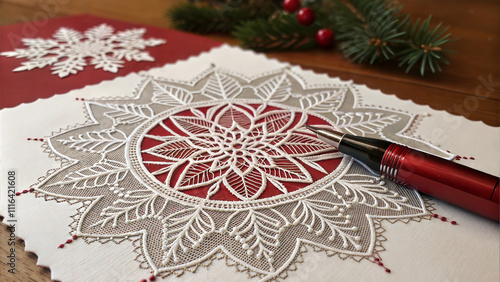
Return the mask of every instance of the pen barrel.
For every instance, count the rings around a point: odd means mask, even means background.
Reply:
[[[453,162],[403,146],[395,144],[391,144],[385,152],[381,162],[380,171],[382,175],[399,183],[412,188],[418,191],[443,200],[496,221],[498,222],[500,214],[499,205],[499,178]]]

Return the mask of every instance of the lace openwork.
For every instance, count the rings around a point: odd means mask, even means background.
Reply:
[[[145,81],[134,98],[85,101],[90,120],[87,124],[56,134],[48,140],[48,149],[65,160],[62,167],[48,176],[36,186],[37,194],[47,198],[81,202],[82,207],[74,218],[73,233],[90,241],[128,239],[136,243],[139,262],[156,275],[179,274],[222,257],[255,276],[265,279],[285,278],[287,270],[303,252],[304,245],[346,257],[369,258],[381,250],[378,219],[406,219],[427,215],[423,199],[417,193],[381,179],[319,139],[304,127],[305,123],[361,135],[393,137],[414,120],[412,115],[394,110],[365,107],[358,104],[354,86],[348,84],[321,88],[308,88],[295,73],[287,69],[250,79],[238,74],[215,69],[191,82],[181,82],[150,78]]]

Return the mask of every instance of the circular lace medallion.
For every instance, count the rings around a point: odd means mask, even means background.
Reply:
[[[233,209],[244,206],[266,204],[278,199],[282,202],[288,199],[294,200],[316,190],[310,184],[320,181],[335,170],[342,160],[336,149],[320,140],[304,128],[306,122],[336,128],[325,119],[312,113],[308,114],[282,106],[264,106],[255,100],[255,104],[234,101],[230,103],[220,103],[192,105],[188,108],[182,107],[160,113],[137,129],[134,133],[129,148],[129,155],[134,156],[130,164],[135,174],[151,185],[151,189],[179,200],[203,202],[205,206],[220,207],[220,201],[230,201],[223,206]]]

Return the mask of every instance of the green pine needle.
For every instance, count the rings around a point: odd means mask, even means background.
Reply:
[[[225,33],[233,31],[236,26],[241,22],[259,18],[266,18],[272,15],[279,7],[272,2],[266,2],[259,6],[242,3],[238,5],[232,6],[228,3],[215,6],[202,6],[190,3],[186,3],[176,7],[169,11],[168,15],[172,22],[174,28],[182,30],[200,33],[222,32]]]
[[[384,0],[362,1],[350,1],[347,5],[343,2],[338,2],[335,17],[335,22],[336,40],[340,41],[339,46],[347,58],[359,63],[367,62],[371,64],[377,61],[389,60],[395,57],[396,53],[395,47],[402,42],[401,37],[405,34],[401,29],[407,19],[399,16],[400,7],[393,3]]]
[[[445,58],[445,54],[452,51],[443,48],[442,45],[453,40],[450,38],[451,34],[445,34],[448,28],[442,28],[440,23],[433,29],[429,29],[431,18],[430,16],[420,24],[420,20],[415,21],[415,23],[409,22],[406,27],[406,39],[401,50],[398,54],[400,67],[406,65],[406,72],[408,72],[414,67],[420,65],[420,73],[422,77],[429,68],[432,73],[439,71],[442,71],[441,64],[449,64],[449,61]]]
[[[260,19],[246,22],[237,27],[232,34],[239,39],[244,47],[250,48],[259,51],[266,51],[271,50],[275,51],[292,50],[305,50],[316,46],[315,35],[318,28],[316,25],[306,27],[299,24],[296,19],[296,15],[286,14],[282,14],[278,16],[270,19]]]

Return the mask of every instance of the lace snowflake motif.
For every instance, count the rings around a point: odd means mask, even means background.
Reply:
[[[92,122],[57,134],[48,139],[48,149],[64,160],[62,168],[49,175],[36,186],[37,194],[49,199],[83,203],[72,225],[74,234],[87,240],[110,240],[129,239],[134,241],[141,267],[148,268],[155,275],[178,275],[222,258],[242,271],[265,280],[285,278],[306,245],[344,258],[367,259],[384,250],[377,220],[418,218],[428,213],[418,193],[391,182],[387,183],[318,139],[304,127],[306,123],[368,136],[383,133],[395,139],[404,138],[396,134],[412,121],[412,116],[398,111],[358,106],[354,86],[345,85],[308,89],[293,71],[285,70],[251,79],[216,70],[184,83],[152,78],[145,81],[134,99],[85,101]]]
[[[28,58],[29,61],[21,63],[21,66],[13,70],[14,72],[31,70],[35,68],[42,68],[53,65],[52,72],[62,78],[72,74],[76,74],[87,66],[87,58],[90,58],[90,64],[95,66],[95,69],[100,69],[115,73],[122,67],[125,61],[154,61],[154,58],[150,56],[148,52],[140,51],[148,47],[157,46],[166,42],[164,39],[143,39],[142,37],[146,31],[144,28],[131,29],[119,32],[115,34],[113,27],[105,24],[101,24],[85,31],[83,34],[73,29],[62,27],[53,35],[54,39],[28,38],[22,40],[25,45],[29,47],[28,49],[17,49],[14,51],[2,52],[0,55],[18,58]]]

